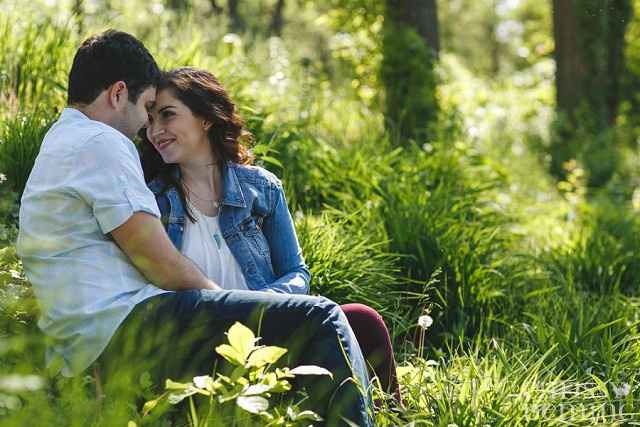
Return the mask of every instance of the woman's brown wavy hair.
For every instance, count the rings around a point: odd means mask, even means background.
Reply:
[[[188,107],[195,116],[211,123],[208,133],[208,137],[211,149],[221,171],[224,171],[224,163],[228,161],[240,164],[251,164],[254,159],[247,147],[253,142],[253,136],[246,128],[243,120],[236,110],[236,106],[215,76],[207,71],[190,67],[184,67],[164,72],[157,88],[158,92],[165,90],[170,90],[172,95]],[[148,140],[146,136],[146,129],[142,129],[140,135],[143,141],[141,160],[146,181],[149,182],[156,178],[161,178],[165,184],[164,192],[173,186],[177,189],[188,216],[193,220],[192,216],[187,207],[183,185],[175,172],[178,164],[165,164],[160,155]]]

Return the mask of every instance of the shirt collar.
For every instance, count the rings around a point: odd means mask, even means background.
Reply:
[[[65,107],[62,112],[61,114],[61,118],[74,118],[79,119],[92,120],[91,119],[79,110],[75,108],[71,107]]]
[[[60,119],[64,119],[66,118],[76,120],[85,120],[93,122],[106,127],[115,131],[123,137],[128,141],[133,143],[130,138],[125,135],[119,130],[101,121],[96,120],[92,119],[78,109],[71,107],[65,107],[61,114]]]

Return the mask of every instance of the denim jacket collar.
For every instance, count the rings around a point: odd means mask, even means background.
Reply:
[[[223,178],[223,195],[220,204],[241,208],[245,208],[247,207],[244,195],[236,173],[236,164],[230,161],[224,163],[222,174]],[[179,166],[174,169],[174,175],[179,178],[181,174]],[[177,198],[177,192],[173,187],[166,192],[170,193],[174,193]]]
[[[236,167],[235,163],[229,161],[224,163],[223,176],[223,196],[220,203],[227,205],[241,208],[245,208],[247,207],[243,193],[235,171]]]

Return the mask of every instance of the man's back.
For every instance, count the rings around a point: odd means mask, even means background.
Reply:
[[[23,195],[20,212],[20,229],[17,248],[42,309],[42,315],[39,325],[55,342],[48,355],[49,363],[61,358],[64,362],[63,374],[75,374],[86,368],[101,352],[118,326],[136,304],[149,297],[164,291],[148,283],[108,234],[138,210],[159,216],[153,195],[145,186],[137,152],[129,139],[111,127],[88,118],[78,110],[67,108],[46,136]]]

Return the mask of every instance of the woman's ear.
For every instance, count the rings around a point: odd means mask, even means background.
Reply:
[[[204,131],[207,132],[208,132],[212,125],[212,123],[208,121],[204,120],[202,123]]]

